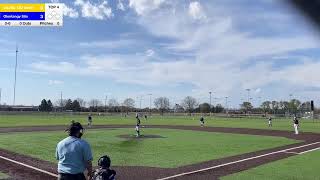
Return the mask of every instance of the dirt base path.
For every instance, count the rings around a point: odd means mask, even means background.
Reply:
[[[245,170],[270,162],[297,155],[300,153],[320,147],[320,134],[312,133],[302,133],[298,135],[294,135],[293,132],[273,130],[252,129],[234,128],[207,127],[183,126],[149,125],[145,128],[160,128],[186,130],[240,134],[271,136],[284,137],[303,141],[303,142],[285,146],[229,157],[209,161],[177,168],[163,168],[141,167],[137,166],[131,167],[114,167],[117,172],[117,179],[123,180],[160,179],[188,179],[192,180],[213,179],[218,179],[219,177]],[[0,170],[11,176],[12,179],[30,179],[34,180],[55,179],[57,178],[47,174],[33,170],[0,158]],[[0,149],[0,157],[6,157],[11,159],[56,174],[56,164],[5,150]],[[0,128],[0,133],[28,132],[47,131],[63,131],[66,126],[51,126],[47,127],[41,126],[35,126],[33,127],[24,127]],[[94,126],[89,129],[121,128],[133,128],[129,125],[102,125],[100,126]]]

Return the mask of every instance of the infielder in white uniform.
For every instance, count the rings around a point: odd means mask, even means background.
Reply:
[[[140,126],[141,122],[139,116],[138,112],[137,114],[136,112],[136,126],[135,131],[136,129],[136,136],[139,137],[140,135]]]
[[[88,116],[87,120],[88,122],[88,127],[91,127],[92,125],[92,116],[91,112]]]
[[[297,117],[295,116],[293,120],[293,124],[295,133],[297,136],[299,133],[299,121]]]
[[[268,127],[272,127],[272,119],[273,118],[269,117],[268,122]]]
[[[202,116],[201,115],[200,122],[201,127],[205,127],[204,126],[205,121],[204,123],[204,117]]]

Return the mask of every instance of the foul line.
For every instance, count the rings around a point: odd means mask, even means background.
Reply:
[[[302,152],[298,153],[300,154],[303,154],[317,150],[319,150],[320,148],[320,147],[312,149]]]
[[[202,169],[184,173],[179,174],[163,178],[157,179],[158,180],[166,180],[175,178],[187,175],[189,175],[193,174],[210,170],[219,168],[220,167],[226,166],[238,163],[243,162],[250,160],[259,158],[271,155],[285,152],[286,153],[293,153],[291,152],[286,152],[288,151],[305,147],[310,146],[315,144],[319,144],[320,142],[314,142],[316,143],[312,143],[295,147],[268,153],[261,155],[243,159],[236,161],[231,162],[222,164],[215,166],[210,167]],[[57,178],[58,176],[59,175],[40,169],[33,166],[22,163],[2,156],[0,156],[0,159],[3,159],[16,164],[32,169]],[[306,153],[320,149],[320,147],[312,149],[300,153],[298,154],[302,154]]]
[[[8,158],[1,156],[0,157],[0,158],[11,162],[25,167],[35,170],[39,172],[42,172],[43,173],[57,178],[59,176],[57,175],[52,173],[38,168],[22,163]]]
[[[310,146],[315,144],[319,144],[320,142],[314,142],[316,143],[312,143],[304,145],[303,145],[296,147],[286,149],[273,152],[264,154],[262,155],[252,157],[239,160],[231,162],[218,165],[202,169],[188,172],[175,175],[163,178],[157,179],[158,180],[166,180],[175,178],[187,175],[189,175],[193,174],[210,170],[219,168],[220,167],[226,166],[238,163],[243,162],[250,160],[259,158],[275,154],[281,153],[295,149],[298,149],[304,147]]]
[[[285,152],[283,153],[293,154],[300,155],[300,153],[296,152],[291,152],[287,151],[289,152]]]

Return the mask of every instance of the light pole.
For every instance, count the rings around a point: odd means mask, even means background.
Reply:
[[[290,103],[291,100],[293,100],[293,94],[289,94],[290,99],[289,100],[289,108],[288,109],[289,113],[289,117],[292,112],[292,105]]]
[[[105,115],[107,111],[107,102],[108,96],[106,94],[105,101]]]
[[[259,100],[258,105],[260,105],[262,103],[261,100],[262,97],[260,95],[258,98]]]
[[[141,110],[142,99],[143,95],[142,94],[140,97],[140,112]]]
[[[250,102],[250,89],[246,89],[246,90],[248,93],[248,102]]]
[[[15,105],[16,91],[16,79],[17,79],[16,75],[18,63],[18,46],[16,46],[16,56],[15,69],[15,73],[14,88],[14,92],[13,105]]]
[[[228,97],[225,97],[225,101],[226,113],[228,113]]]
[[[152,100],[152,94],[151,93],[147,95],[151,96],[150,97],[149,111],[149,116],[151,116],[151,106],[152,102],[151,104]]]
[[[139,96],[136,96],[136,103],[135,104],[136,112],[140,112],[137,110],[140,108],[138,106]]]
[[[63,103],[62,100],[63,102],[62,97],[62,92],[61,90],[60,99],[61,113],[63,110]]]
[[[209,92],[210,98],[210,109],[209,113],[210,111],[210,115],[211,117],[212,106],[211,102],[211,98],[212,92],[211,91]]]
[[[138,102],[139,100],[139,111],[141,111],[142,101],[142,99],[143,95],[138,96],[136,98]],[[138,108],[137,107],[137,109],[138,109]],[[138,111],[137,110],[137,112],[138,112]]]

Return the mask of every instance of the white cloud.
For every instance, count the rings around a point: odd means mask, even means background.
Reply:
[[[193,19],[197,20],[206,19],[206,15],[200,3],[201,2],[195,1],[194,2],[190,2],[189,7],[189,14]]]
[[[79,43],[79,46],[87,48],[105,48],[109,49],[122,48],[134,45],[137,43],[135,40],[129,39],[121,39],[117,40],[109,40],[101,41],[83,42]]]
[[[259,94],[261,92],[261,88],[258,88],[253,91],[257,94]]]
[[[126,9],[123,2],[121,1],[123,0],[118,0],[117,9],[124,11],[126,10]]]
[[[35,74],[42,75],[49,74],[47,72],[41,71],[36,71],[27,69],[24,69],[20,71],[24,73]]]
[[[307,87],[311,85],[318,87],[320,83],[320,78],[317,74],[320,64],[317,59],[278,69],[273,69],[280,57],[292,57],[291,52],[300,51],[313,48],[319,48],[318,43],[314,37],[309,34],[290,35],[282,36],[278,35],[266,36],[252,33],[249,29],[237,29],[237,23],[232,15],[225,14],[221,15],[212,13],[215,9],[206,6],[206,14],[199,2],[191,2],[189,8],[174,7],[175,11],[163,7],[167,0],[129,0],[129,7],[134,9],[138,15],[136,22],[153,36],[160,38],[170,39],[170,42],[163,45],[164,49],[157,50],[157,54],[166,51],[171,54],[191,54],[193,58],[180,58],[184,56],[167,57],[156,62],[145,60],[149,57],[156,55],[152,47],[143,53],[121,55],[117,54],[89,55],[82,57],[79,64],[68,62],[51,63],[45,62],[33,63],[33,69],[75,75],[98,76],[111,78],[118,82],[122,82],[148,86],[172,86],[180,83],[191,84],[194,90],[200,94],[206,94],[211,89],[220,97],[229,96],[234,92],[244,92],[247,87],[258,93],[266,94],[264,87],[273,83],[279,83],[284,93],[290,91],[290,86],[296,86]],[[127,44],[126,40],[82,42],[78,45],[85,47],[93,47],[112,48],[123,47]],[[195,24],[194,20],[205,17],[206,21]],[[253,20],[249,16],[248,21]],[[273,22],[277,18],[272,17]],[[257,58],[264,61],[256,61]]]
[[[285,82],[284,85],[288,83],[292,86],[307,87],[311,86],[320,87],[320,78],[317,74],[320,67],[320,63],[310,61],[302,65],[296,65],[275,71],[270,63],[261,63],[254,66],[251,66],[244,70],[236,66],[230,66],[212,62],[205,62],[189,60],[158,62],[147,61],[143,56],[131,55],[115,55],[110,55],[98,56],[90,55],[82,57],[78,65],[71,63],[64,62],[52,63],[44,62],[34,63],[32,67],[35,70],[47,71],[53,73],[59,73],[72,75],[89,76],[97,76],[110,78],[117,82],[148,86],[162,86],[171,87],[181,83],[193,84],[195,92],[202,93],[206,93],[210,90],[214,90],[216,97],[230,96],[233,92],[244,92],[246,88],[253,89],[255,94],[261,94],[261,87],[267,86],[268,84],[277,82],[281,83]],[[307,78],[306,74],[310,75],[311,78]],[[213,82],[212,78],[218,79]]]
[[[51,85],[59,85],[64,84],[64,81],[56,80],[49,80],[48,84]]]
[[[64,16],[66,16],[72,18],[78,18],[79,16],[79,14],[77,10],[71,7],[69,7],[65,4],[63,4],[63,12]]]
[[[73,8],[68,6],[64,3],[62,3],[63,5],[63,15],[71,18],[78,18],[79,16],[79,14],[77,10]],[[60,0],[51,0],[51,3],[61,3]]]
[[[112,9],[109,6],[107,1],[102,1],[102,3],[98,4],[93,4],[89,1],[83,0],[77,0],[74,2],[75,6],[81,7],[81,13],[82,17],[88,18],[92,18],[100,20],[108,19],[112,17],[113,17]]]
[[[143,15],[147,14],[152,11],[157,9],[168,0],[129,0],[129,7],[134,9],[138,15]]]
[[[77,70],[76,66],[72,63],[63,61],[63,62],[54,63],[44,62],[31,63],[30,67],[34,69],[43,71],[48,72],[53,72],[66,73],[77,74]]]
[[[145,53],[147,57],[151,57],[154,56],[155,53],[154,50],[150,49],[148,49]]]
[[[278,78],[290,83],[295,84],[302,86],[307,86],[320,87],[320,78],[318,74],[319,74],[320,62],[318,61],[316,62],[310,61],[302,64],[299,64],[287,67],[275,73],[274,78]]]

